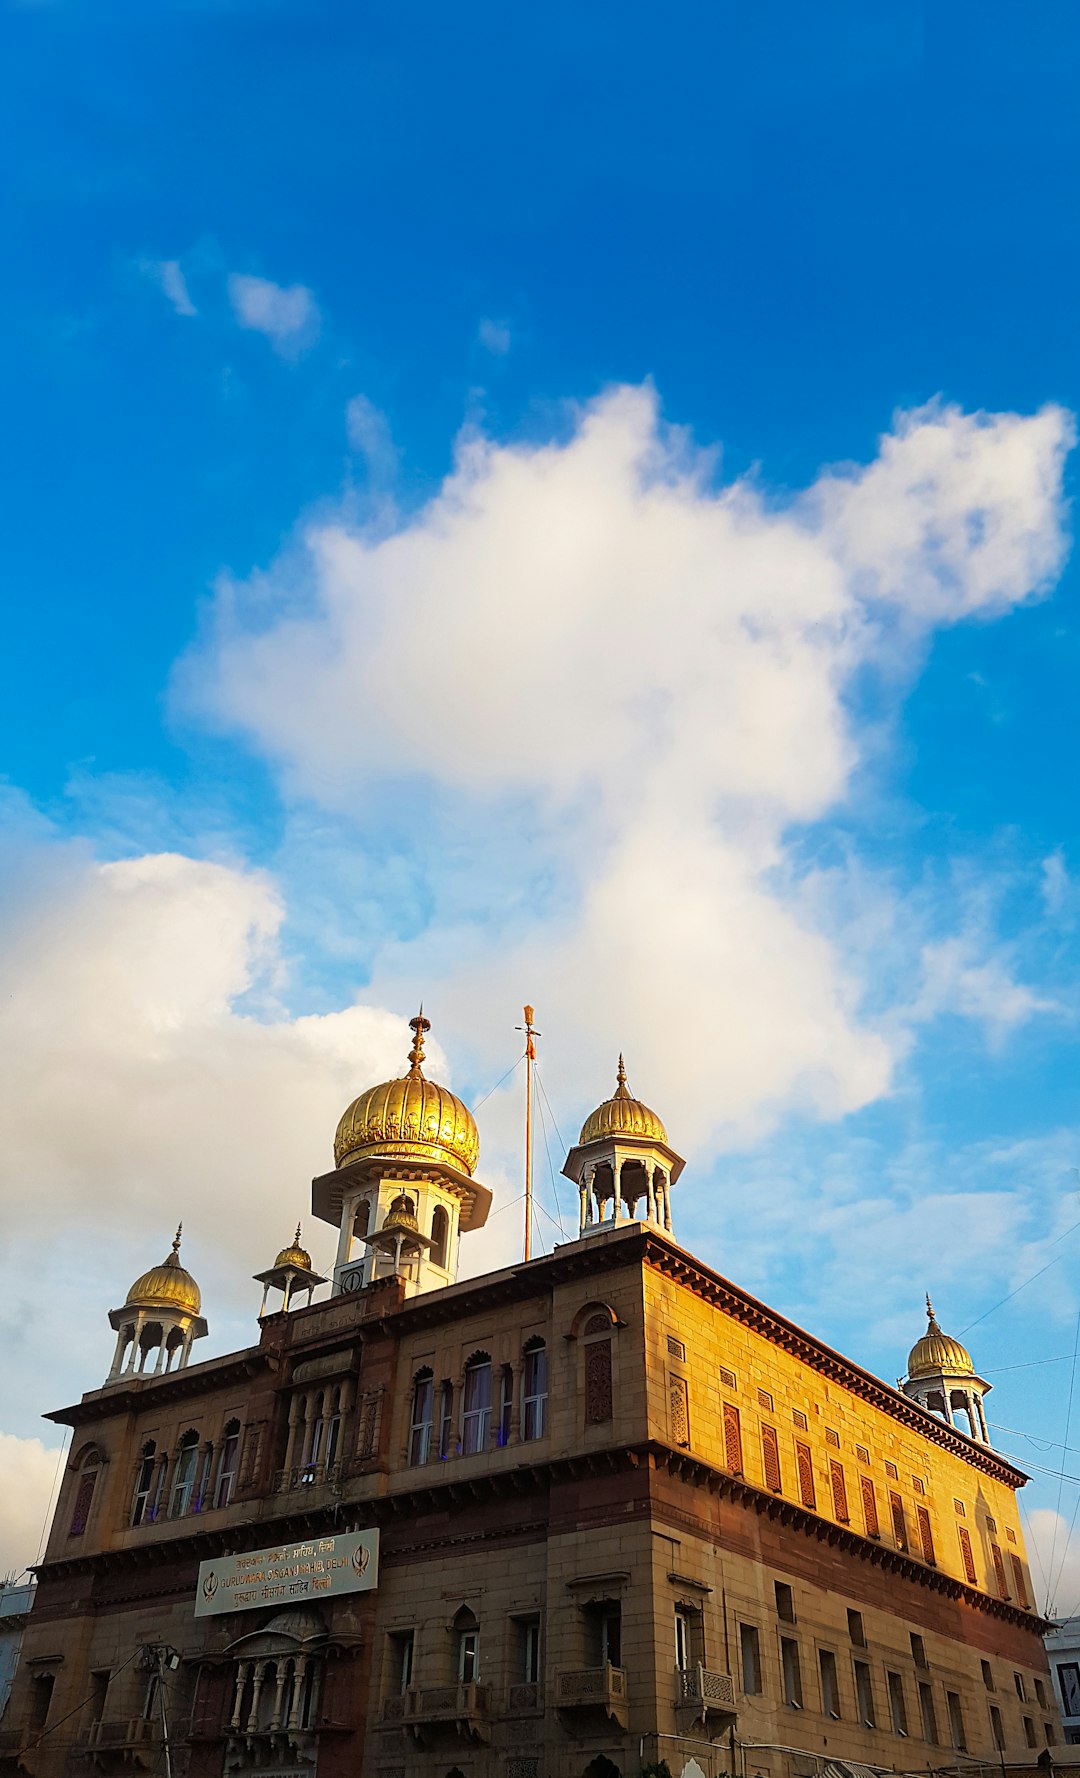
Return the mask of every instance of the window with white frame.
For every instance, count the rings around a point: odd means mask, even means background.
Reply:
[[[489,1442],[492,1402],[492,1363],[488,1354],[475,1354],[465,1367],[462,1413],[461,1451],[464,1456],[485,1450]]]
[[[414,1380],[412,1403],[409,1448],[409,1463],[414,1466],[425,1464],[429,1459],[434,1400],[434,1380],[430,1370],[425,1369],[418,1372]]]
[[[169,1506],[169,1516],[174,1519],[186,1515],[190,1508],[198,1458],[198,1432],[189,1429],[180,1439]]]
[[[546,1346],[542,1340],[536,1338],[527,1344],[524,1355],[522,1439],[526,1441],[542,1438],[546,1430],[548,1387],[548,1367]]]
[[[214,1497],[214,1507],[221,1508],[230,1504],[235,1484],[238,1465],[240,1441],[240,1421],[233,1419],[227,1423],[223,1431]]]

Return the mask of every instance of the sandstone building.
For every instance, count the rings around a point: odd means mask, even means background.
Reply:
[[[0,1768],[8,1777],[131,1772],[162,1778],[628,1778],[664,1759],[674,1778],[842,1778],[844,1764],[902,1773],[1030,1766],[1059,1734],[1015,1497],[1026,1478],[991,1448],[971,1356],[930,1317],[902,1390],[891,1388],[700,1262],[674,1238],[671,1201],[683,1164],[658,1117],[631,1095],[621,1065],[615,1093],[587,1121],[564,1169],[579,1191],[580,1235],[546,1257],[457,1283],[458,1242],[488,1216],[472,1114],[424,1074],[421,1018],[406,1075],[360,1095],[338,1125],[333,1171],[313,1181],[313,1212],[340,1230],[332,1281],[320,1278],[297,1237],[266,1271],[258,1340],[244,1351],[198,1363],[202,1302],[176,1243],[110,1316],[118,1341],[107,1381],[52,1418],[75,1429],[12,1701],[0,1727]]]

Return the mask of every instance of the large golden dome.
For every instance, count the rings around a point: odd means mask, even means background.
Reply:
[[[148,1309],[172,1309],[197,1317],[201,1310],[201,1292],[195,1280],[180,1262],[179,1252],[182,1225],[177,1230],[170,1253],[162,1263],[150,1269],[137,1279],[128,1292],[125,1306]]]
[[[629,1093],[622,1054],[618,1062],[616,1090],[614,1096],[604,1102],[592,1112],[582,1127],[579,1139],[580,1147],[607,1137],[625,1136],[660,1143],[666,1146],[668,1141],[666,1130],[658,1115]]]
[[[335,1164],[340,1167],[367,1157],[428,1160],[453,1165],[471,1176],[479,1155],[479,1132],[470,1110],[448,1089],[426,1079],[422,1072],[424,1034],[431,1024],[422,1014],[409,1022],[415,1034],[408,1075],[367,1089],[347,1109],[339,1122],[334,1143]]]
[[[911,1349],[908,1360],[908,1379],[943,1372],[947,1374],[974,1375],[974,1366],[970,1354],[960,1341],[943,1333],[935,1317],[929,1297],[927,1297],[928,1328],[926,1332]]]

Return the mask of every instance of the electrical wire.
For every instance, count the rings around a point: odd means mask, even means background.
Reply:
[[[35,1568],[40,1564],[46,1543],[56,1499],[58,1495],[63,1463],[74,1428],[69,1428],[66,1432],[59,1451],[55,1470],[47,1502],[33,1566]]]
[[[538,1066],[535,1071],[536,1077],[544,1103],[546,1104],[554,1132],[563,1151],[569,1154],[569,1147],[562,1136]],[[563,1214],[556,1175],[552,1168],[552,1180],[554,1199],[558,1213],[560,1226],[563,1230],[563,1239],[567,1239],[563,1222]],[[551,1164],[549,1155],[549,1169]]]
[[[970,1331],[1025,1289],[1040,1277],[1061,1259],[1064,1255],[1058,1255],[1001,1300],[993,1305],[961,1331],[962,1339]],[[1051,1246],[1058,1245],[1080,1227],[1080,1219],[1052,1242]]]
[[[471,1108],[474,1113],[507,1081],[525,1059],[525,1053],[523,1052],[494,1085],[480,1098],[474,1102]]]
[[[65,1723],[85,1709],[87,1705],[93,1702],[95,1694],[91,1694],[55,1723],[46,1727],[36,1739],[20,1750],[20,1758],[35,1747]],[[141,1647],[134,1650],[128,1658],[110,1677],[110,1683],[132,1664],[141,1652]]]
[[[1077,1356],[1080,1351],[1080,1312],[1078,1312],[1074,1337],[1073,1361],[1070,1373],[1062,1464],[1056,1503],[1054,1533],[1048,1567],[1050,1592],[1049,1603],[1051,1607],[1055,1601],[1053,1597],[1060,1574],[1055,1578],[1054,1566],[1059,1530],[1061,1497],[1064,1483],[1065,1465],[1065,1454],[1069,1448],[1067,1443],[1070,1431],[1075,1385]],[[1063,1563],[1068,1550],[1068,1538],[1062,1558]],[[1075,1508],[1069,1536],[1075,1523]]]
[[[1025,1530],[1025,1541],[1027,1549],[1034,1556],[1039,1572],[1043,1602],[1043,1614],[1048,1616],[1049,1592],[1037,1543],[1033,1535],[1028,1514],[1022,1498],[1018,1494],[1017,1501]]]
[[[562,1222],[561,1207],[559,1203],[547,1129],[547,1120],[544,1113],[542,1099],[537,1099],[537,1108],[539,1112],[546,1157],[552,1186],[553,1196],[558,1216],[558,1226],[564,1240],[566,1239],[565,1229]],[[543,1099],[547,1098],[541,1087]]]

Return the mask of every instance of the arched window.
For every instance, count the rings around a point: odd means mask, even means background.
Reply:
[[[91,1448],[83,1454],[79,1470],[79,1481],[76,1491],[69,1531],[69,1536],[79,1536],[85,1534],[101,1464],[101,1453],[95,1448]]]
[[[131,1519],[131,1524],[137,1527],[147,1516],[153,1490],[156,1466],[155,1461],[156,1446],[154,1440],[150,1440],[143,1445],[137,1465]]]
[[[208,1442],[204,1448],[192,1504],[192,1511],[198,1513],[212,1504],[211,1485],[214,1457],[214,1446]]]
[[[522,1437],[525,1441],[541,1438],[546,1430],[548,1386],[548,1368],[546,1347],[543,1339],[535,1338],[527,1343],[524,1351]]]
[[[413,1388],[409,1448],[409,1464],[420,1465],[427,1462],[430,1454],[434,1391],[433,1374],[430,1369],[423,1369],[416,1374]]]
[[[578,1315],[575,1326],[580,1322],[580,1333],[584,1346],[585,1426],[604,1424],[612,1420],[613,1410],[612,1360],[612,1334],[614,1318],[607,1305],[589,1305]]]
[[[479,1680],[479,1629],[477,1617],[468,1607],[463,1606],[456,1614],[453,1622],[457,1637],[457,1679],[460,1684],[472,1684]]]
[[[185,1516],[190,1508],[198,1458],[198,1432],[189,1429],[180,1439],[169,1507],[169,1517],[174,1518]]]
[[[354,1219],[354,1238],[364,1238],[369,1233],[371,1214],[371,1200],[365,1197],[357,1206]]]
[[[448,1261],[449,1216],[443,1206],[437,1205],[433,1212],[431,1224],[432,1247],[430,1251],[430,1258],[432,1263],[442,1269],[447,1269]]]
[[[462,1454],[466,1455],[485,1450],[489,1441],[492,1401],[492,1364],[489,1354],[477,1353],[470,1359],[465,1368],[462,1415]]]
[[[240,1440],[240,1422],[234,1419],[227,1423],[223,1431],[214,1501],[214,1506],[220,1508],[228,1505],[231,1501],[237,1471]]]

